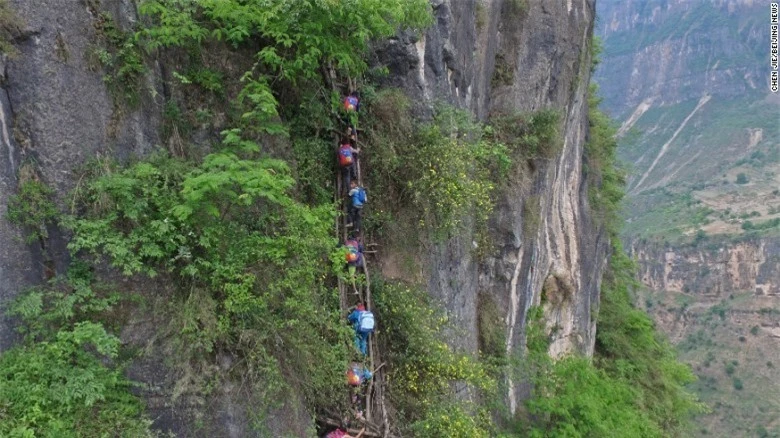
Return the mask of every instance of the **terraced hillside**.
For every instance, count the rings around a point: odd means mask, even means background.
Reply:
[[[643,289],[637,299],[677,347],[681,359],[691,365],[699,378],[693,388],[712,411],[699,417],[692,437],[780,437],[779,376],[780,356],[780,96],[769,90],[769,8],[766,3],[747,0],[662,0],[626,1],[599,1],[599,33],[604,43],[603,61],[596,74],[607,110],[621,123],[619,154],[630,169],[624,238],[638,262]]]

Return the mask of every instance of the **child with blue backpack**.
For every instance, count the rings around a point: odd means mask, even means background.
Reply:
[[[348,220],[347,227],[351,227],[354,226],[354,231],[359,232],[361,228],[361,215],[362,209],[367,201],[366,190],[358,185],[357,181],[352,180],[350,186],[351,188],[348,194],[350,201],[348,213]]]
[[[373,313],[366,310],[364,305],[360,302],[356,307],[348,316],[348,320],[353,326],[355,330],[355,343],[358,349],[364,356],[367,355],[367,344],[369,335],[374,331],[375,322]]]

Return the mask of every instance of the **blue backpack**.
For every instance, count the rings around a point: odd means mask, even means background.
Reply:
[[[361,207],[367,202],[367,196],[365,191],[362,187],[358,187],[360,188],[357,188],[357,192],[352,196],[353,206],[360,208]]]
[[[369,311],[362,311],[359,316],[359,330],[364,333],[369,333],[373,332],[375,326],[375,322],[373,313]]]

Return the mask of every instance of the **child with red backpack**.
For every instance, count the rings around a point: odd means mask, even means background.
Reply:
[[[373,377],[373,373],[370,371],[361,363],[353,362],[348,369],[346,374],[347,382],[350,387],[351,391],[350,399],[352,404],[355,409],[356,416],[360,421],[365,421],[365,417],[363,415],[364,398],[367,384]]]
[[[353,91],[343,100],[343,109],[345,113],[344,118],[345,123],[347,124],[350,135],[356,133],[356,124],[358,115],[360,108],[359,92]]]
[[[342,184],[345,188],[345,192],[349,191],[351,181],[356,177],[355,166],[359,149],[355,148],[352,141],[347,138],[342,138],[337,153],[338,164],[342,172]]]
[[[360,240],[352,237],[344,243],[347,250],[346,259],[349,274],[354,277],[357,268],[363,268],[363,254],[364,248]]]

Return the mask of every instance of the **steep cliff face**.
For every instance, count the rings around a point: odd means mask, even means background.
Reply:
[[[493,112],[555,110],[560,114],[561,151],[554,156],[519,164],[518,179],[509,182],[490,221],[492,248],[488,257],[479,260],[473,253],[475,236],[471,232],[429,248],[423,276],[431,293],[443,303],[462,329],[450,341],[461,350],[478,352],[478,301],[487,297],[503,309],[508,354],[521,353],[524,347],[527,310],[534,305],[544,304],[545,322],[552,335],[551,354],[556,357],[572,351],[592,354],[601,275],[606,259],[608,241],[589,215],[586,183],[582,173],[583,149],[587,133],[587,93],[590,74],[590,42],[595,12],[595,1],[432,0],[436,22],[421,38],[406,34],[377,46],[377,59],[391,67],[386,82],[421,97],[420,114],[427,114],[435,102],[444,100],[469,110],[484,121]],[[25,162],[33,164],[41,179],[55,189],[61,209],[68,209],[67,192],[78,184],[72,172],[94,156],[128,157],[147,153],[160,143],[163,86],[159,67],[146,75],[142,104],[135,110],[114,101],[103,80],[101,68],[90,65],[88,52],[98,42],[96,1],[79,1],[70,6],[54,1],[17,0],[12,4],[24,21],[24,32],[17,42],[19,57],[5,60],[0,103],[3,149],[0,155],[0,211],[6,211],[9,197],[16,191],[18,170]],[[64,237],[54,231],[47,248],[21,244],[19,230],[2,218],[0,222],[0,299],[6,302],[26,286],[44,281],[48,263],[60,274],[68,263]],[[143,393],[160,427],[189,432],[186,410],[189,399],[172,408],[168,401],[173,384],[162,360],[141,361],[131,371],[132,377],[148,384]],[[247,414],[230,395],[231,388],[222,388],[212,405],[217,436],[247,436]],[[124,341],[143,347],[162,322],[137,314],[123,332]],[[104,3],[121,26],[137,21],[134,2],[127,0]],[[303,436],[306,413],[297,412],[268,427]],[[0,327],[0,349],[12,343],[12,326],[7,320]],[[508,396],[513,412],[524,393],[511,381]],[[162,284],[143,286],[165,288]]]
[[[607,242],[588,214],[587,189],[581,172],[587,125],[587,92],[590,63],[588,51],[594,18],[594,2],[524,2],[496,1],[476,2],[454,1],[434,1],[437,24],[419,40],[408,36],[388,43],[378,53],[391,67],[390,84],[404,87],[413,95],[423,97],[426,102],[448,101],[467,108],[484,121],[491,113],[510,111],[529,112],[548,108],[561,112],[562,152],[552,159],[537,159],[524,168],[501,197],[490,225],[495,251],[484,260],[477,260],[472,253],[474,235],[463,235],[432,249],[426,261],[428,290],[443,302],[463,330],[451,342],[466,351],[476,352],[478,341],[478,302],[482,295],[494,301],[505,313],[507,353],[522,352],[528,307],[541,304],[544,285],[559,283],[560,298],[545,301],[546,323],[554,335],[550,352],[556,357],[568,352],[592,353],[601,274],[605,263]],[[520,390],[510,389],[508,396],[514,411]]]
[[[744,95],[752,91],[767,90],[768,64],[756,61],[762,56],[766,7],[759,2],[738,0],[708,1],[626,1],[606,0],[599,2],[600,23],[597,34],[609,42],[605,50],[604,63],[598,74],[605,103],[621,120],[630,111],[649,105],[670,105],[690,100],[697,100],[705,94],[728,98]]]
[[[22,25],[21,34],[15,43],[19,53],[12,59],[5,58],[2,64],[2,90],[0,94],[3,152],[0,156],[0,210],[5,214],[9,197],[16,192],[19,168],[26,165],[34,167],[42,181],[56,189],[60,206],[64,209],[69,205],[65,195],[78,183],[72,176],[74,168],[99,155],[125,157],[148,152],[158,141],[160,106],[151,100],[141,105],[139,110],[130,111],[115,104],[105,85],[101,68],[89,65],[88,52],[99,44],[95,29],[98,13],[89,2],[77,1],[67,5],[60,2],[18,1],[11,4]],[[41,282],[47,275],[46,270],[62,273],[67,266],[67,254],[62,237],[55,232],[48,248],[41,248],[37,243],[30,246],[21,243],[19,230],[3,218],[0,222],[0,300],[5,301],[14,296],[23,286]],[[135,9],[131,1],[118,1],[106,5],[115,16],[127,21],[135,21]],[[13,334],[8,321],[0,325],[0,347],[7,347]],[[150,92],[158,88],[152,73],[146,84]]]
[[[760,436],[764,430],[775,434],[779,428],[776,394],[780,390],[775,369],[780,357],[780,244],[776,238],[746,239],[736,243],[704,244],[673,247],[659,244],[632,244],[632,251],[639,264],[641,281],[650,288],[640,294],[640,301],[654,318],[658,326],[677,346],[680,358],[692,366],[699,380],[693,387],[699,395],[712,409],[710,413],[698,417],[695,436],[741,436],[751,431]]]
[[[650,245],[632,245],[632,254],[640,265],[640,280],[651,289],[661,291],[683,292],[709,298],[723,298],[737,291],[748,291],[758,296],[775,297],[780,296],[780,241],[776,238],[765,238],[732,243],[676,247],[678,248]]]

